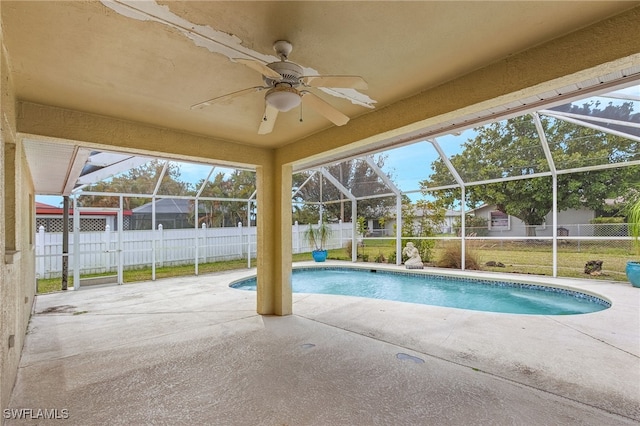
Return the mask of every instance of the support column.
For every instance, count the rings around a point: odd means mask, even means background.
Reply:
[[[69,240],[69,197],[64,195],[63,200],[63,223],[62,262],[62,278],[61,289],[66,291],[68,288],[68,274],[69,270],[68,266]]]
[[[119,197],[119,208],[117,214],[117,224],[118,228],[117,231],[118,235],[117,250],[118,265],[117,270],[117,275],[118,285],[122,285],[124,283],[123,276],[124,257],[123,230],[124,225],[123,216],[123,197],[121,194]]]
[[[354,198],[352,201],[352,262],[357,262],[358,237],[357,230],[357,202]]]
[[[399,266],[402,264],[402,228],[403,224],[402,211],[402,196],[397,194],[396,199],[396,260],[396,265]]]
[[[264,315],[290,315],[292,311],[292,295],[291,282],[292,260],[292,206],[291,199],[292,177],[292,167],[288,165],[278,165],[273,160],[256,168],[257,182],[257,247],[258,253],[257,260],[257,313]]]
[[[552,276],[557,279],[558,273],[558,236],[557,232],[558,228],[558,188],[557,175],[555,172],[552,176],[552,202],[553,206],[552,215],[552,234],[553,238],[552,243]]]
[[[466,187],[462,185],[461,190],[461,270],[465,271],[466,267],[466,213],[465,209],[466,203]]]
[[[74,290],[80,290],[80,263],[81,265],[80,256],[80,217],[77,196],[73,198],[73,248],[74,286]]]
[[[251,201],[248,201],[247,204],[247,268],[250,269],[251,267],[251,253],[252,255],[251,248]]]
[[[194,273],[196,276],[199,275],[199,239],[198,228],[199,230],[198,223],[199,218],[198,216],[199,212],[198,208],[198,197],[194,201],[194,236],[195,242],[194,240],[195,250],[194,262],[195,268]]]
[[[157,247],[157,240],[156,219],[156,201],[155,197],[151,197],[152,213],[152,222],[151,226],[152,234],[151,232],[152,238],[152,281],[156,281],[156,265],[157,257],[156,253]]]

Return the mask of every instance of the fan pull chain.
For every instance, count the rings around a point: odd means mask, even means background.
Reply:
[[[303,123],[303,107],[301,102],[300,104],[300,109],[299,107],[300,113],[299,122]]]

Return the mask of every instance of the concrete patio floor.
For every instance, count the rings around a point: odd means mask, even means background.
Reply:
[[[567,316],[540,316],[501,314],[341,296],[294,294],[294,315],[286,317],[259,316],[255,312],[255,293],[228,288],[228,283],[256,273],[249,270],[122,285],[97,287],[37,296],[10,409],[32,409],[25,419],[5,419],[7,425],[48,423],[37,417],[37,409],[58,410],[59,417],[68,412],[68,419],[57,423],[84,425],[198,424],[219,425],[365,425],[410,424],[441,425],[502,424],[521,425],[598,425],[637,424],[640,420],[640,291],[629,284],[598,281],[535,279],[575,287],[604,296],[612,302],[612,308],[597,313]]]

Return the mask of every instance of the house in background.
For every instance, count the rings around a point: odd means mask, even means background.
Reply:
[[[107,224],[113,231],[117,230],[117,211],[110,210],[100,211],[84,211],[80,209],[80,231],[84,232],[99,231],[105,231]],[[44,203],[36,202],[36,232],[43,225],[45,232],[63,232],[63,208],[49,205]],[[123,230],[129,230],[131,225],[132,212],[129,210],[123,210]],[[73,209],[69,209],[69,230],[73,230]]]
[[[192,219],[193,200],[183,199],[162,198],[155,200],[156,218],[156,227],[161,224],[164,229],[182,229],[194,227]],[[80,231],[84,232],[99,231],[105,231],[107,224],[113,232],[118,229],[117,224],[117,211],[113,210],[95,211],[86,211],[80,210]],[[36,231],[43,225],[46,232],[63,232],[63,208],[36,202]],[[131,210],[123,210],[123,230],[152,230],[152,201]],[[73,208],[69,212],[69,229],[72,230],[73,222]],[[200,215],[204,214],[205,206],[199,205]]]
[[[495,205],[483,205],[466,213],[486,220],[486,227],[475,228],[467,224],[466,235],[498,237],[527,237],[526,227],[523,221],[514,216],[508,215],[498,210]],[[606,228],[606,225],[596,225],[591,223],[596,216],[595,210],[585,209],[570,209],[558,213],[558,236],[596,236],[598,226]],[[382,228],[377,220],[369,219],[368,224],[370,231],[369,236],[378,237],[395,235],[395,219],[387,219]],[[457,234],[460,220],[460,210],[446,210],[445,218],[440,227],[442,234]],[[553,223],[552,213],[548,213],[544,223],[535,227],[535,236],[553,236],[552,222]],[[416,209],[415,214],[418,218],[423,214],[422,210]],[[620,225],[610,225],[612,229]]]
[[[369,219],[367,222],[368,229],[370,230],[368,236],[373,237],[387,237],[394,236],[396,231],[396,222],[395,218],[389,218],[384,221],[384,226],[381,226],[380,222],[376,219]],[[460,218],[460,210],[446,210],[444,221],[440,224],[440,233],[445,234],[450,234],[455,232],[455,228]],[[423,209],[416,209],[415,212],[416,217],[420,217],[423,213]]]
[[[156,228],[160,225],[165,229],[176,229],[193,228],[194,226],[190,218],[193,208],[193,200],[185,199],[160,198],[133,209],[132,224],[132,229],[139,230],[148,230],[152,229],[152,223],[153,205],[155,202]]]
[[[152,229],[153,204],[155,201],[156,228],[161,224],[164,229],[185,229],[194,227],[193,217],[194,199],[170,198],[160,198],[133,209],[132,224],[131,229],[140,230],[147,230]],[[239,219],[235,219],[231,217],[229,211],[225,212],[224,207],[218,206],[215,209],[215,216],[217,220],[215,225],[211,225],[205,219],[212,216],[212,206],[206,201],[201,201],[198,205],[199,228],[204,223],[208,223],[207,227],[221,227],[225,228],[237,226],[239,221],[246,225],[246,217]],[[256,226],[256,217],[254,212],[251,219],[251,226]],[[247,203],[242,202],[243,205]]]
[[[508,215],[498,210],[495,205],[484,205],[470,211],[469,214],[486,219],[487,223],[488,236],[495,237],[503,236],[508,237],[518,237],[527,235],[525,223],[516,217]],[[590,223],[596,216],[596,211],[589,209],[584,208],[580,209],[571,209],[557,212],[557,218],[558,236],[594,236],[594,225]],[[546,217],[543,224],[535,226],[535,236],[553,236],[553,216],[550,212]]]

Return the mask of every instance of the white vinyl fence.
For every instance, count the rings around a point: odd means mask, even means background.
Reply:
[[[256,257],[256,227],[242,227],[187,229],[175,229],[163,230],[161,224],[158,230],[137,230],[117,232],[107,229],[101,232],[79,232],[79,257],[74,255],[73,233],[69,237],[69,269],[74,270],[74,262],[79,261],[81,274],[117,272],[118,255],[122,249],[123,269],[135,269],[152,266],[155,258],[155,267],[195,264],[197,252],[198,263],[203,263]],[[45,232],[41,225],[36,236],[36,273],[38,278],[53,278],[62,276],[62,232]],[[352,237],[352,224],[348,223],[332,224],[332,237],[325,248],[332,249],[343,247]],[[311,252],[313,248],[308,245],[304,238],[304,232],[309,225],[292,225],[292,247],[293,253]],[[122,242],[117,241],[122,234]]]

